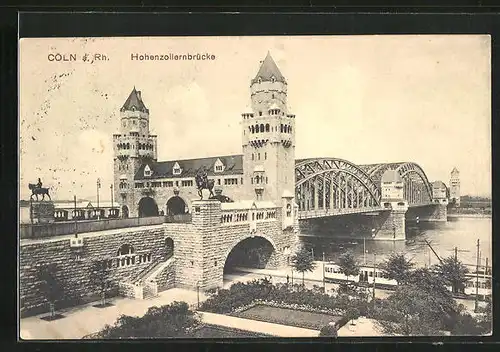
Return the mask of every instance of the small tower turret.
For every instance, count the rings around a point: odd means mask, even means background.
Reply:
[[[242,119],[244,178],[248,194],[254,194],[256,199],[273,201],[277,205],[283,205],[283,202],[294,203],[289,194],[295,194],[295,116],[288,113],[287,98],[287,82],[269,53],[262,62],[257,74],[251,81],[250,87],[251,99],[251,112],[242,114]]]
[[[460,174],[457,168],[455,166],[451,172],[450,181],[450,201],[454,202],[456,206],[460,206]]]
[[[123,206],[126,206],[130,216],[134,216],[136,211],[135,199],[133,199],[134,176],[142,164],[146,162],[153,162],[157,160],[157,140],[156,135],[151,135],[149,129],[149,111],[143,102],[141,92],[134,87],[132,91],[120,110],[120,134],[113,135],[114,153],[114,182],[115,198],[122,207],[121,212],[123,216],[126,212]]]

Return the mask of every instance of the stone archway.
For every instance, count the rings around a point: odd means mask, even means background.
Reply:
[[[181,197],[176,195],[172,197],[167,201],[166,206],[166,214],[169,215],[177,215],[184,214],[188,211],[186,211],[187,206],[185,201]]]
[[[228,254],[225,258],[225,262],[223,270],[223,276],[236,272],[236,268],[241,267],[261,269],[272,267],[274,267],[274,262],[277,252],[273,243],[267,238],[260,236],[256,236],[252,237],[248,237],[242,240],[232,247]]]
[[[174,242],[172,238],[171,237],[167,237],[166,239],[165,237],[165,251],[166,259],[168,259],[172,257],[174,253]]]
[[[147,217],[158,216],[159,214],[158,207],[156,203],[153,198],[149,197],[143,197],[139,202],[138,208],[139,212],[138,210],[139,217]]]

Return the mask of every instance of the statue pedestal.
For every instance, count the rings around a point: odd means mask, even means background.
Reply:
[[[30,206],[30,212],[31,218],[33,223],[53,223],[55,220],[55,207],[53,201],[40,201],[36,202],[32,202]]]

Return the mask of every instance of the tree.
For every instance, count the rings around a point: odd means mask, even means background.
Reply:
[[[436,302],[435,297],[432,293],[412,284],[398,286],[395,292],[386,299],[381,301],[379,305],[375,308],[374,315],[377,319],[377,323],[382,329],[384,333],[391,335],[416,336],[442,335],[443,327],[441,316],[442,312],[440,305]]]
[[[398,285],[407,281],[414,266],[412,262],[406,258],[404,253],[393,253],[382,265],[382,269],[385,275],[391,279],[394,279]]]
[[[359,266],[352,252],[350,251],[346,251],[346,252],[342,254],[339,258],[338,266],[339,265],[341,272],[346,276],[347,280],[349,276],[355,276],[359,274]]]
[[[316,266],[314,262],[311,254],[304,247],[291,257],[292,266],[296,271],[302,273],[302,285],[304,285],[304,280],[305,272],[312,272]]]
[[[385,300],[380,300],[374,313],[385,333],[404,335],[441,335],[445,331],[460,335],[477,335],[488,331],[487,326],[465,312],[465,307],[456,303],[451,292],[446,287],[447,281],[438,273],[426,268],[419,268],[411,272],[407,281],[398,286],[395,292]]]
[[[435,265],[434,268],[446,281],[452,288],[453,293],[463,292],[468,279],[466,275],[469,271],[467,267],[456,258],[456,256],[449,256],[451,257],[444,258],[441,263]]]
[[[189,309],[188,303],[183,302],[175,302],[159,307],[153,307],[149,308],[145,315],[141,317],[127,316],[123,315],[119,317],[113,326],[107,325],[96,336],[97,338],[106,339],[141,338],[158,338],[181,337],[189,337],[191,333],[200,323],[195,312]]]
[[[483,335],[484,334],[491,334],[492,330],[492,313],[493,313],[491,300],[490,299],[485,307],[479,307],[479,313],[480,313],[478,321],[481,327]]]
[[[330,337],[337,338],[338,336],[338,328],[336,324],[334,323],[329,323],[321,328],[319,335],[319,337]]]
[[[49,303],[50,314],[50,318],[54,319],[56,315],[55,312],[55,305],[57,301],[61,300],[64,296],[64,287],[61,281],[57,276],[58,268],[56,264],[52,263],[39,267],[37,273],[37,277],[40,282],[40,290],[46,299]]]
[[[111,271],[107,264],[107,260],[104,260],[95,260],[92,264],[89,270],[90,285],[100,292],[101,298],[101,303],[98,307],[106,307],[106,294],[112,286],[111,275]]]

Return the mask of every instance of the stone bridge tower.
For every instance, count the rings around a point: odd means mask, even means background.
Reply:
[[[460,206],[460,174],[457,168],[456,167],[451,171],[450,184],[450,200],[454,199],[456,206]]]
[[[257,74],[250,84],[251,96],[251,112],[242,114],[242,137],[244,178],[247,194],[252,195],[258,200],[271,201],[278,206],[293,208],[293,199],[295,192],[295,115],[289,113],[287,103],[287,81],[268,52]]]
[[[142,99],[141,92],[134,87],[129,96],[120,110],[120,134],[113,134],[114,158],[114,195],[115,199],[120,206],[120,215],[123,217],[133,217],[138,215],[138,200],[134,192],[134,177],[140,167],[144,162],[157,160],[157,140],[156,135],[151,135],[149,127],[149,112]]]

